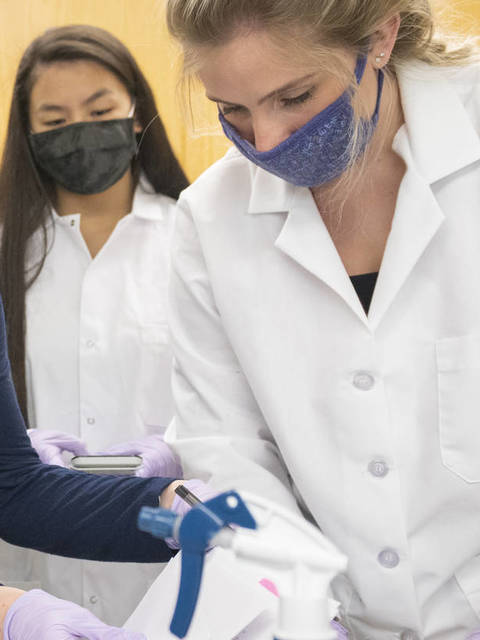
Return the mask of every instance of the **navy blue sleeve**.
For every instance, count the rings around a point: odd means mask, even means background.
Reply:
[[[165,543],[137,530],[136,521],[141,505],[158,506],[158,495],[172,479],[168,478],[145,479],[98,476],[42,464],[30,443],[14,390],[8,357],[3,307],[0,301],[0,537],[13,544],[63,556],[108,561],[143,562],[161,562],[171,558],[172,552]]]

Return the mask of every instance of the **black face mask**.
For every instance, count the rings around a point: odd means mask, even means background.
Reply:
[[[103,121],[81,122],[35,134],[30,134],[29,139],[33,156],[37,164],[56,182],[69,191],[81,194],[96,194],[104,191],[117,182],[129,168],[137,149],[133,118]]]

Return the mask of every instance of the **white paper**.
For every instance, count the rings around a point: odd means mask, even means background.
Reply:
[[[202,584],[195,614],[186,640],[232,640],[237,636],[243,640],[260,640],[271,638],[279,599],[258,583],[256,575],[243,569],[230,552],[216,547],[206,555]],[[151,587],[125,625],[126,629],[144,633],[149,640],[176,640],[175,636],[169,632],[169,628],[177,599],[180,580],[181,554],[178,554],[165,568]],[[250,630],[242,631],[258,618],[264,614]]]

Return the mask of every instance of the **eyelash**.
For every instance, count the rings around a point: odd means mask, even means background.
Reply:
[[[286,98],[281,100],[282,104],[286,107],[294,106],[300,104],[304,103],[312,98],[312,89],[310,89],[295,97],[291,98]]]
[[[45,125],[50,126],[57,126],[61,125],[64,121],[64,119],[57,119],[59,120],[50,121],[46,122]]]
[[[93,111],[92,114],[96,117],[100,117],[112,111],[112,108],[108,108],[106,109]],[[65,119],[61,118],[63,119],[59,119],[51,121],[44,123],[48,126],[54,127],[55,126],[59,126],[65,122]]]
[[[100,116],[105,114],[111,111],[113,109],[109,108],[106,108],[108,109],[98,110],[91,113],[95,115],[97,116]]]
[[[223,115],[225,116],[235,112],[241,111],[245,107],[242,107],[238,105],[239,106],[224,106],[221,108],[222,114]]]
[[[285,98],[281,99],[282,105],[287,108],[296,106],[302,104],[306,102],[312,98],[314,89],[312,88],[299,95],[292,98]],[[241,111],[245,108],[237,104],[230,106],[222,106],[222,114],[225,116],[237,112]]]

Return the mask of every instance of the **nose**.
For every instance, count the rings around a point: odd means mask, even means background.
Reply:
[[[269,151],[277,146],[289,137],[293,132],[280,123],[267,119],[260,122],[253,122],[253,130],[254,146],[258,152],[262,152]]]

